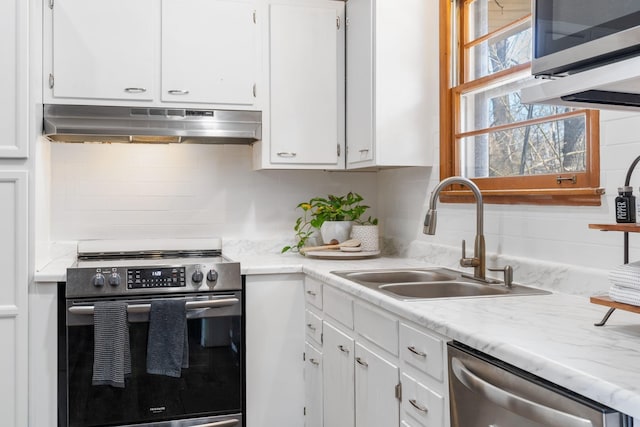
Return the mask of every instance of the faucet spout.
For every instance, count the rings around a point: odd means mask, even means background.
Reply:
[[[465,258],[464,252],[460,262],[462,266],[469,267],[474,266],[474,278],[485,280],[486,276],[485,271],[485,263],[486,253],[484,236],[483,231],[483,201],[481,192],[475,183],[467,178],[459,176],[453,176],[445,179],[440,182],[431,193],[429,208],[425,217],[423,234],[434,235],[436,228],[437,212],[436,207],[439,194],[445,188],[453,184],[459,184],[468,187],[472,192],[476,201],[476,233],[474,247],[474,257],[471,259]]]

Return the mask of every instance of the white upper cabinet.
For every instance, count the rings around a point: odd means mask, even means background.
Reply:
[[[0,130],[2,134],[0,141],[0,158],[26,158],[28,154],[28,123],[29,101],[28,78],[29,74],[28,65],[29,45],[28,28],[28,4],[20,0],[2,1],[0,8],[1,15],[0,36],[0,55],[3,59],[5,65],[0,68],[0,90],[3,95],[0,104]]]
[[[228,0],[162,0],[162,101],[252,105],[255,101],[255,95],[257,80],[257,52],[258,38],[256,9],[252,3]]]
[[[404,0],[400,2],[389,0],[348,0],[347,5],[347,24],[346,45],[347,65],[346,122],[347,168],[410,166],[428,166],[432,164],[433,150],[438,142],[439,123],[438,0]]]
[[[344,2],[323,0],[295,1],[270,1],[268,8],[268,57],[267,61],[268,77],[269,105],[263,116],[263,142],[256,147],[256,168],[268,168],[345,169],[344,104],[345,100],[344,71]]]
[[[64,103],[75,104],[173,106],[184,104],[191,107],[256,109],[257,100],[256,96],[260,62],[258,18],[254,2],[241,0],[115,0],[107,2],[92,0],[57,0],[45,12],[45,34],[51,34],[50,45],[45,41],[44,94],[45,103]]]
[[[45,14],[51,14],[52,38],[45,37],[45,49],[51,48],[51,68],[45,67],[45,99],[61,101],[70,98],[85,99],[153,101],[156,92],[155,75],[157,64],[157,48],[159,41],[159,0],[111,0],[107,2],[95,0],[55,0],[52,9],[45,8]],[[47,46],[47,40],[51,42],[52,46]]]

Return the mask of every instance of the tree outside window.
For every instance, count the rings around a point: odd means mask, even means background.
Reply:
[[[532,36],[530,0],[441,0],[441,127],[441,178],[459,174],[474,179],[489,203],[570,204],[598,205],[603,192],[599,185],[598,112],[555,105],[527,105],[520,102],[520,89],[537,82],[530,74]],[[443,201],[464,201],[468,198],[464,190],[453,189],[444,195]]]

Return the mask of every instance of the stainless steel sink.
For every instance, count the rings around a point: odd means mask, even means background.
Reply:
[[[461,272],[445,268],[426,268],[424,269],[393,269],[342,271],[333,271],[332,273],[369,288],[401,300],[413,300],[443,298],[471,298],[493,296],[524,295],[536,295],[549,294],[550,292],[521,285],[514,284],[509,288],[498,280],[481,281],[468,277]]]

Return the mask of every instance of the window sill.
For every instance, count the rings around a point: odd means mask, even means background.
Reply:
[[[481,190],[484,204],[512,204],[545,205],[584,206],[600,206],[602,197],[605,193],[604,188],[573,188],[569,189],[522,189],[500,190]],[[476,201],[471,191],[465,190],[448,190],[440,192],[440,201],[444,203],[472,203]]]

